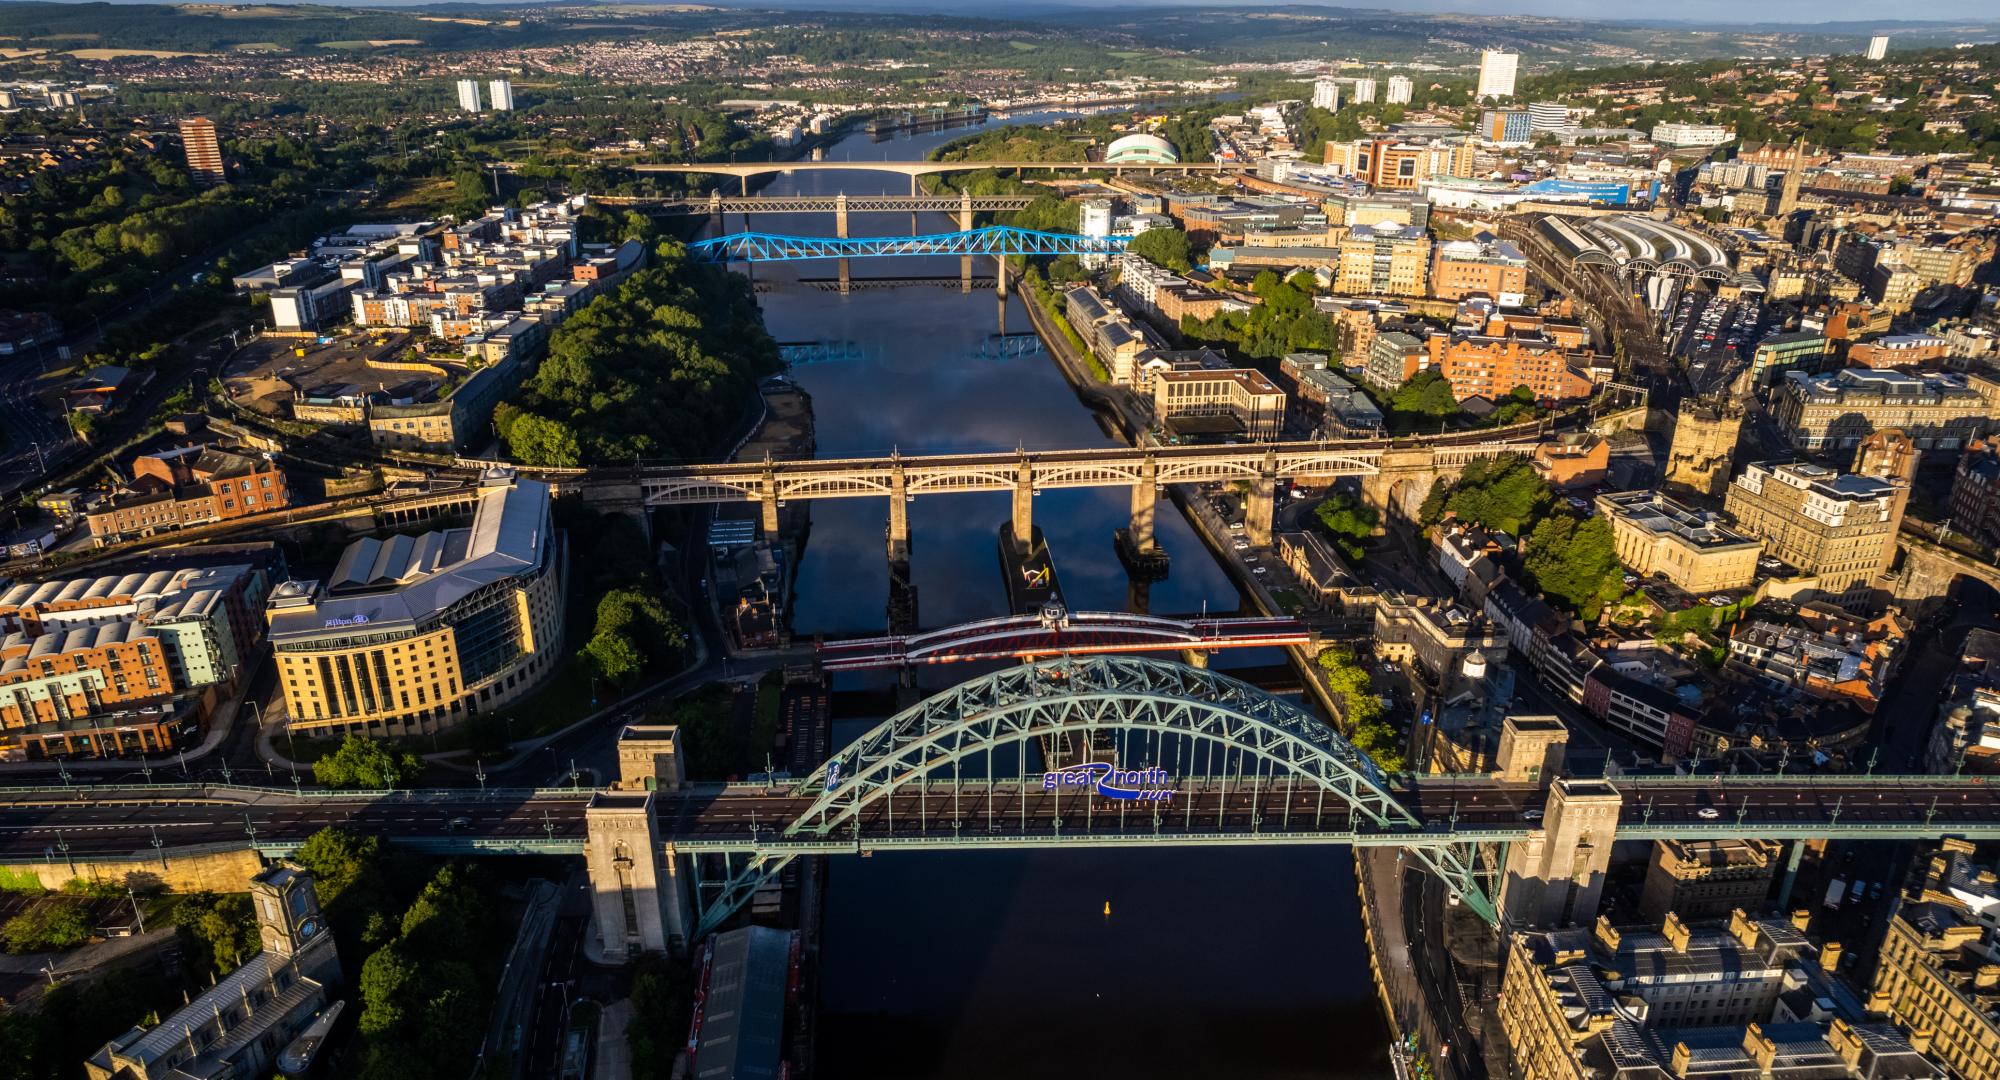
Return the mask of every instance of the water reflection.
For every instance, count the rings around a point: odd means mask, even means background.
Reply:
[[[825,921],[818,1070],[826,1077],[1370,1077],[1389,1075],[1355,904],[1351,859],[1338,847],[904,856],[832,860]],[[801,367],[795,375],[813,397],[820,456],[1115,445],[1045,355],[999,358],[975,355],[1000,322],[994,293],[931,287],[857,291],[845,297],[792,283],[834,275],[829,262],[757,266],[757,279],[780,284],[762,297],[768,326],[780,341],[856,341],[863,359]],[[794,624],[799,633],[882,632],[889,585],[881,499],[817,500],[799,577]],[[994,545],[1009,496],[997,493],[921,497],[908,506],[922,625],[938,626],[1007,612]],[[1046,490],[1034,503],[1073,607],[1126,610],[1134,597],[1110,541],[1130,510],[1126,489]],[[1157,538],[1173,556],[1172,573],[1145,598],[1155,613],[1235,610],[1240,597],[1178,511],[1161,513]],[[895,174],[805,172],[777,178],[765,194],[904,194],[908,180]],[[860,134],[829,150],[829,159],[913,160],[962,130],[875,143]],[[853,261],[854,276],[958,275],[957,258]],[[832,235],[832,216],[774,215],[749,223],[761,231]],[[850,235],[910,232],[908,214],[854,214]],[[836,743],[858,735],[880,716],[857,716],[837,724]],[[1030,327],[1017,296],[1008,300],[1007,328]],[[842,677],[841,692],[883,685],[883,677]],[[924,677],[926,690],[975,673],[957,669]],[[925,232],[956,227],[939,214],[918,223]],[[1231,662],[1274,663],[1267,652]]]

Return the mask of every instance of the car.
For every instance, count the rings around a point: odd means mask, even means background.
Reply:
[[[1871,900],[1879,900],[1883,893],[1883,885],[1879,883],[1873,883],[1869,886],[1868,897]]]
[[[1258,558],[1253,555],[1247,555],[1243,557],[1243,562],[1247,565],[1254,566],[1258,564]]]
[[[470,828],[472,824],[470,817],[461,816],[451,818],[446,822],[447,830],[455,832],[464,829]]]
[[[1703,820],[1712,820],[1719,819],[1721,815],[1719,810],[1713,807],[1702,807],[1697,812],[1697,817]]]
[[[1396,664],[1391,661],[1386,661],[1382,663],[1381,668],[1384,674],[1393,674],[1398,670]]]
[[[1268,574],[1268,569],[1262,566],[1252,567],[1252,572],[1257,575],[1264,575]]]
[[[1523,811],[1522,815],[1522,819],[1528,821],[1538,821],[1543,819],[1544,815],[1544,811],[1540,809],[1531,808]]]
[[[1232,548],[1239,551],[1246,550],[1251,546],[1245,541],[1240,539],[1233,542]]]
[[[1710,606],[1717,607],[1724,607],[1732,603],[1731,599],[1725,595],[1718,594],[1707,597],[1706,601]]]
[[[1230,522],[1227,527],[1232,531],[1241,531],[1244,529],[1244,525],[1240,522]]]

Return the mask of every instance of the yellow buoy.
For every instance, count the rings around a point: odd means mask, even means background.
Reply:
[[[1112,914],[1110,901],[1106,900],[1103,907],[1103,915],[1108,917]]]

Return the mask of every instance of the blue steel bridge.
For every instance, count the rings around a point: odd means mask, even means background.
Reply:
[[[247,848],[282,856],[329,824],[370,832],[414,848],[442,853],[583,855],[591,871],[600,930],[610,954],[684,946],[720,924],[799,856],[1108,846],[1393,845],[1445,880],[1458,899],[1491,921],[1510,911],[1551,911],[1549,896],[1582,887],[1617,839],[1701,838],[2000,839],[2000,793],[1982,778],[1924,775],[1621,777],[1609,780],[1508,779],[1507,774],[1444,777],[1391,775],[1304,709],[1225,676],[1171,661],[1130,656],[1094,656],[1023,663],[973,679],[893,715],[804,779],[728,785],[682,783],[678,734],[672,728],[626,728],[619,739],[620,782],[612,788],[339,792],[215,785],[0,788],[0,866],[131,860],[136,872],[195,852]],[[1100,787],[1053,783],[1041,764],[1046,747],[1116,760],[1170,795],[1139,800]]]
[[[756,232],[733,233],[690,243],[687,248],[695,257],[711,261],[789,261],[931,255],[957,256],[1116,255],[1126,250],[1129,237],[1091,237],[994,225],[962,231],[911,236],[847,237],[794,236]]]

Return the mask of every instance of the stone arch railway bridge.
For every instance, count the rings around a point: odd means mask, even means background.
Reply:
[[[1256,543],[1270,542],[1274,495],[1280,478],[1326,481],[1344,477],[1360,477],[1364,501],[1381,511],[1411,513],[1438,477],[1455,477],[1473,460],[1526,451],[1542,434],[1540,426],[1526,424],[1502,440],[1489,433],[1415,441],[1291,442],[1205,446],[1160,446],[925,455],[647,467],[624,471],[592,470],[586,496],[599,507],[637,509],[663,506],[758,503],[764,530],[776,533],[779,508],[794,499],[885,498],[889,506],[888,541],[892,559],[907,555],[909,538],[906,502],[919,496],[1000,491],[1011,495],[1013,536],[1032,535],[1034,495],[1048,488],[1129,487],[1132,493],[1131,538],[1141,551],[1152,549],[1158,487],[1163,484],[1242,481],[1250,486],[1244,530]]]
[[[447,853],[581,855],[590,869],[598,931],[609,957],[686,948],[799,856],[1043,848],[1251,845],[1394,845],[1446,880],[1458,898],[1488,919],[1515,925],[1555,925],[1594,908],[1616,838],[2000,838],[2000,792],[1979,777],[1863,776],[1550,779],[1562,733],[1551,725],[1509,724],[1496,774],[1450,777],[1388,777],[1330,727],[1296,706],[1217,673],[1154,659],[1106,656],[1033,662],[978,677],[891,716],[802,780],[724,785],[685,784],[678,729],[628,726],[620,733],[618,783],[607,789],[297,793],[264,787],[0,788],[0,861],[16,872],[127,874],[171,873],[175,860],[248,848],[283,856],[328,824],[372,832],[418,849]],[[1079,735],[1096,760],[1042,773],[1029,745]]]

